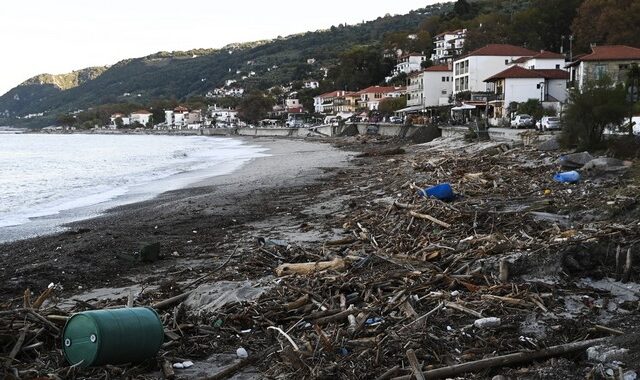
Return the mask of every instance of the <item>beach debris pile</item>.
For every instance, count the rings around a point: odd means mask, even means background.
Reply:
[[[73,310],[58,310],[54,303],[44,311],[25,294],[23,308],[2,305],[0,331],[7,374],[16,378],[128,377],[133,378],[190,378],[191,370],[215,354],[229,354],[233,358],[213,371],[199,373],[201,378],[222,379],[247,371],[260,374],[257,378],[302,379],[407,379],[464,378],[630,379],[640,373],[638,344],[639,300],[637,247],[640,237],[637,180],[628,171],[583,172],[579,181],[570,183],[553,181],[559,171],[558,154],[493,142],[467,143],[460,140],[440,139],[393,155],[364,154],[352,169],[342,169],[331,184],[346,197],[343,208],[329,216],[307,216],[301,228],[341,231],[339,237],[318,243],[249,236],[240,237],[219,266],[188,283],[147,291],[109,303],[77,302]],[[69,367],[61,357],[59,337],[64,322],[73,311],[122,306],[153,306],[159,313],[165,327],[165,342],[156,361],[86,369]],[[217,274],[231,262],[232,268],[252,280],[233,284],[220,282],[221,291],[216,292]],[[429,189],[446,183],[446,197],[434,197]]]

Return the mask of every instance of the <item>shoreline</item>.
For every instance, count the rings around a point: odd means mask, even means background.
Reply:
[[[99,272],[118,256],[134,255],[146,242],[162,240],[162,254],[167,256],[184,249],[178,249],[179,243],[172,238],[175,234],[196,235],[192,232],[205,229],[204,221],[225,226],[237,224],[234,215],[246,213],[247,204],[269,192],[281,193],[289,189],[311,185],[325,177],[327,172],[324,168],[336,168],[348,165],[349,153],[335,149],[326,143],[267,138],[235,138],[266,148],[269,156],[252,159],[234,172],[202,179],[182,188],[161,193],[150,199],[118,206],[105,210],[101,215],[64,224],[64,230],[50,234],[13,241],[0,244],[0,277],[2,284],[0,294],[13,297],[18,295],[26,288],[40,288],[50,283],[61,283],[65,288],[86,289],[113,283],[122,284],[135,282],[136,278],[126,278],[126,264],[118,270],[118,264],[106,271],[116,276],[112,281],[100,275],[92,279],[88,274]],[[91,257],[92,254],[103,255],[107,246],[112,252],[111,258]],[[206,241],[219,239],[220,231],[212,231]],[[194,225],[184,229],[187,220]],[[144,224],[144,231],[140,231],[140,224]],[[79,262],[75,260],[78,256],[83,257]]]

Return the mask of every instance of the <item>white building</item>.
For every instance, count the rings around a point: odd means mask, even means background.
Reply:
[[[513,65],[507,69],[488,78],[484,81],[495,85],[495,99],[489,103],[495,108],[490,122],[495,125],[499,124],[500,120],[509,118],[508,109],[511,103],[521,103],[533,99],[539,100],[545,108],[552,108],[558,111],[561,104],[565,103],[567,99],[566,83],[569,78],[569,73],[561,69],[530,69],[524,68],[518,65]]]
[[[431,57],[431,60],[435,63],[443,63],[452,62],[456,57],[461,56],[466,37],[467,29],[460,29],[458,30],[445,32],[437,35],[433,38],[434,48],[435,46],[434,52]]]
[[[315,80],[311,79],[304,81],[304,88],[307,89],[315,89],[319,87],[319,82]]]
[[[490,44],[455,60],[453,66],[453,90],[454,94],[465,91],[476,92],[494,92],[494,87],[492,82],[484,82],[484,80],[504,70],[512,65],[515,60],[524,57],[534,57],[537,53],[528,49],[516,46],[504,44]]]
[[[112,129],[116,129],[117,127],[117,119],[121,120],[123,126],[127,126],[131,124],[130,118],[126,115],[120,113],[116,113],[110,116],[110,121],[109,128]]]
[[[407,93],[407,89],[404,87],[394,87],[376,86],[372,86],[367,88],[356,93],[355,95],[360,96],[359,107],[363,108],[366,107],[369,111],[378,110],[381,101],[386,98],[395,97],[399,97],[403,96]]]
[[[150,121],[152,117],[152,113],[148,111],[144,110],[140,110],[132,113],[131,112],[130,119],[131,124],[138,123],[144,126],[146,126]]]
[[[428,68],[418,73],[413,73],[409,78],[407,90],[407,108],[403,109],[404,112],[410,112],[422,110],[426,108],[449,105],[452,92],[452,88],[453,74],[450,65],[436,65]]]
[[[606,75],[615,83],[620,83],[625,81],[633,64],[640,65],[640,49],[633,47],[622,45],[605,45],[601,46],[591,46],[592,53],[578,57],[566,67],[570,70],[570,85],[581,91],[589,81],[595,81]]]
[[[556,53],[543,50],[530,57],[522,57],[513,61],[513,63],[519,66],[529,69],[563,69],[565,65],[565,58],[563,54]]]
[[[387,83],[395,77],[402,73],[409,74],[413,72],[422,70],[422,65],[426,60],[426,56],[422,54],[407,54],[409,55],[404,55],[398,58],[398,62],[394,68],[390,76],[386,78]]]
[[[238,121],[238,111],[232,109],[224,108],[220,108],[216,105],[212,106],[214,107],[210,107],[209,111],[211,116],[217,123],[221,123],[232,124]]]

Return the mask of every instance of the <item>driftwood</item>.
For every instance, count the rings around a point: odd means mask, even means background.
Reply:
[[[318,271],[331,270],[340,271],[345,269],[348,262],[352,262],[356,260],[360,260],[360,257],[350,256],[349,257],[343,258],[338,257],[330,261],[325,261],[302,263],[286,263],[279,266],[275,269],[276,274],[280,277],[294,274],[303,275],[308,275]]]
[[[445,228],[449,228],[452,226],[451,225],[436,218],[430,215],[420,213],[413,211],[408,212],[411,216],[419,219],[428,220]]]
[[[609,338],[600,338],[584,341],[574,342],[562,345],[554,346],[536,351],[527,351],[498,356],[479,360],[426,371],[424,373],[425,378],[430,379],[435,379],[451,377],[466,373],[476,372],[482,370],[494,367],[499,367],[525,363],[540,359],[559,356],[572,352],[586,349],[604,342]],[[394,378],[396,380],[410,380],[412,375]]]

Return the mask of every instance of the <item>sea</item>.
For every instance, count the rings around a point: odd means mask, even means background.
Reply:
[[[265,148],[236,139],[201,136],[125,135],[55,134],[28,134],[0,133],[0,243],[63,231],[63,224],[96,216],[115,206],[147,200],[163,192],[184,188],[208,178],[232,173],[251,160],[268,155]]]

